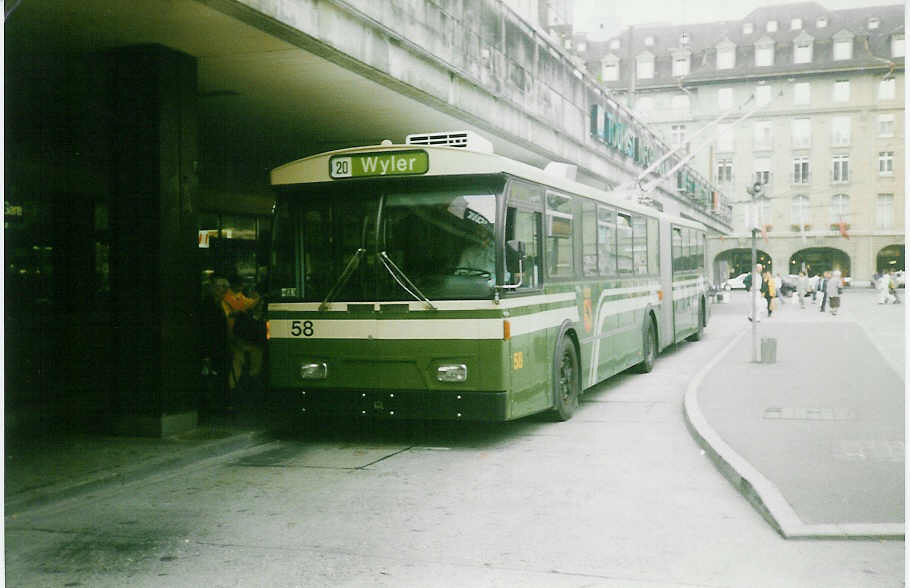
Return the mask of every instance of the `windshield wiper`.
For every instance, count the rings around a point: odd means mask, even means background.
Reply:
[[[407,292],[416,299],[425,303],[429,309],[438,310],[430,301],[407,277],[401,269],[394,264],[384,250],[379,253],[380,259],[385,267],[396,282]]]
[[[357,249],[355,253],[319,307],[318,311],[325,311],[338,290],[344,287],[350,277],[359,265],[361,257],[366,253],[366,249],[361,247]]]

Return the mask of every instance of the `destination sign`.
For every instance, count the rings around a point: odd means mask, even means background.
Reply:
[[[429,165],[428,152],[421,150],[403,151],[376,153],[366,153],[331,157],[329,161],[330,171],[330,177],[334,179],[398,175],[416,175],[428,173]]]

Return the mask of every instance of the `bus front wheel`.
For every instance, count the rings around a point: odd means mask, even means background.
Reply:
[[[577,351],[573,342],[569,337],[565,336],[560,339],[554,359],[553,384],[554,392],[554,407],[553,414],[558,421],[565,421],[571,418],[579,406],[580,398],[580,369]]]

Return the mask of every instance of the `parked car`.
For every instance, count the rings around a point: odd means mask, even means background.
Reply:
[[[737,289],[744,289],[746,288],[744,280],[748,273],[743,273],[735,277],[729,278],[725,281],[723,285],[724,289],[728,290]]]

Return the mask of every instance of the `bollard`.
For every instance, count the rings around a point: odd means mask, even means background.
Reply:
[[[775,338],[763,337],[761,340],[761,363],[776,363],[776,358],[777,342]]]

